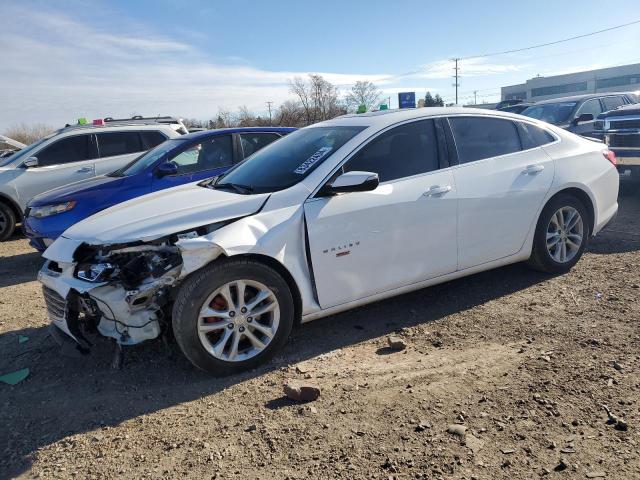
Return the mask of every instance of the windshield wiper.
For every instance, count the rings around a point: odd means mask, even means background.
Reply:
[[[238,192],[242,194],[253,193],[253,186],[245,185],[229,182],[226,183],[214,183],[211,187],[216,189],[223,188],[229,188]]]

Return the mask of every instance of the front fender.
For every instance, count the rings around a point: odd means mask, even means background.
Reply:
[[[260,213],[239,219],[204,236],[179,240],[175,245],[180,249],[183,261],[183,266],[180,276],[182,278],[203,267],[221,256],[230,257],[238,255],[261,255],[274,259],[287,270],[297,285],[301,298],[303,315],[320,307],[315,300],[305,245],[304,220],[304,212],[302,206],[297,205]]]

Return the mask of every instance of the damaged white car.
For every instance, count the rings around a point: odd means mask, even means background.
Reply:
[[[536,268],[550,272],[566,272],[578,261],[589,239],[611,220],[617,211],[618,177],[612,156],[604,146],[535,120],[496,111],[433,108],[346,116],[302,129],[264,148],[221,177],[140,197],[103,211],[70,228],[43,253],[47,261],[39,274],[55,335],[88,352],[92,331],[114,339],[120,345],[132,345],[172,332],[185,355],[198,368],[223,374],[257,366],[284,345],[296,321],[308,321],[398,294],[514,262],[527,261]]]

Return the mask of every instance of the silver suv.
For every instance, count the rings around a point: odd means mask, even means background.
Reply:
[[[96,176],[112,172],[124,166],[145,151],[152,148],[168,139],[177,137],[188,132],[181,120],[171,117],[161,117],[149,118],[135,117],[131,119],[107,119],[96,121],[90,125],[79,125],[67,126],[7,157],[0,159],[0,241],[7,239],[13,232],[17,223],[22,221],[24,210],[28,201],[36,195],[55,188]]]

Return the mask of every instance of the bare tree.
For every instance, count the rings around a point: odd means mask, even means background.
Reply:
[[[193,128],[203,128],[206,126],[206,122],[193,118],[186,118],[182,120],[184,124],[188,129]]]
[[[236,117],[236,122],[239,127],[245,127],[254,126],[256,122],[255,121],[255,115],[250,111],[246,105],[239,107]]]
[[[297,96],[304,113],[304,120],[306,125],[329,119],[346,112],[340,103],[337,87],[326,80],[320,75],[314,74],[309,74],[308,81],[300,77],[295,77],[290,83],[290,91]]]
[[[381,92],[371,81],[357,81],[346,95],[345,100],[346,106],[351,110],[357,110],[360,105],[364,105],[368,111],[378,106],[380,101]]]
[[[236,121],[234,117],[230,111],[223,108],[219,108],[218,113],[216,119],[209,122],[210,127],[213,123],[213,128],[227,128],[236,126]]]
[[[4,133],[4,135],[18,141],[28,145],[46,136],[56,130],[52,127],[41,123],[30,125],[23,123],[9,127]]]
[[[305,113],[300,104],[292,100],[288,100],[281,105],[276,112],[275,117],[275,123],[280,126],[300,127],[305,126]]]

